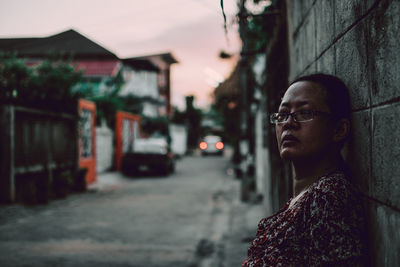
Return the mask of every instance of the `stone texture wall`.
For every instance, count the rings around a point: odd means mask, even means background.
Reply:
[[[399,69],[400,59],[399,47],[400,39],[400,0],[383,0],[379,1],[367,0],[287,0],[290,69],[289,80],[301,75],[317,72],[322,72],[338,76],[349,86],[352,101],[353,119],[353,137],[346,150],[345,156],[354,174],[356,180],[365,195],[369,221],[369,237],[371,260],[373,266],[400,266],[400,169],[398,165],[400,161],[400,129],[398,121],[400,117],[400,73]]]

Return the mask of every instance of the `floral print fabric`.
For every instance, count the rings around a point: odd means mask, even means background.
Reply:
[[[262,219],[259,224],[256,236],[248,251],[248,257],[241,267],[286,266],[363,266],[365,258],[365,243],[363,239],[365,233],[363,208],[357,192],[348,181],[342,172],[329,175],[321,178],[311,186],[307,190],[290,208],[289,202],[273,216]]]

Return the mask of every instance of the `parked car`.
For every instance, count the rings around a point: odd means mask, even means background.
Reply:
[[[144,138],[134,139],[132,151],[125,153],[122,159],[122,164],[121,168],[123,173],[127,175],[132,175],[136,174],[141,171],[149,171],[166,176],[174,172],[175,166],[174,157],[166,140],[162,137],[153,137],[149,138]]]
[[[224,142],[223,144],[222,139],[220,136],[212,135],[208,135],[203,138],[199,145],[201,152],[203,156],[210,154],[214,154],[221,155],[223,154],[224,146]]]

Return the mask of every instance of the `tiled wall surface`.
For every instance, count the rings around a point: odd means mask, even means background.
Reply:
[[[291,41],[290,70],[290,78],[313,72],[322,72],[335,75],[342,79],[351,90],[353,127],[352,139],[348,146],[346,158],[355,175],[355,179],[366,196],[365,201],[368,208],[369,237],[371,260],[373,266],[400,266],[400,135],[399,121],[400,117],[400,55],[399,51],[400,47],[400,1],[394,0],[307,0],[303,1],[289,0],[288,5],[289,36]]]

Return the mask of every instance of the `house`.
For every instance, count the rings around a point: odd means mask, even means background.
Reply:
[[[141,101],[135,103],[131,103],[135,106],[129,107],[130,110],[138,110],[140,114],[149,117],[159,117],[159,107],[165,103],[160,100],[160,95],[158,87],[158,74],[161,70],[148,60],[144,59],[127,58],[122,60],[123,64],[122,73],[123,85],[118,94],[121,97],[134,97]]]
[[[62,56],[66,59],[73,56],[73,63],[77,69],[82,71],[85,81],[80,86],[80,90],[91,90],[95,94],[101,94],[113,89],[113,85],[111,81],[115,79],[122,66],[121,60],[114,54],[108,50],[89,39],[83,35],[71,29],[48,37],[26,38],[14,38],[0,39],[0,52],[16,52],[18,57],[23,59],[27,65],[32,66],[38,64],[50,56],[54,56],[58,57]]]
[[[178,62],[171,53],[162,53],[160,54],[156,54],[144,56],[137,57],[131,59],[148,60],[152,63],[159,68],[158,78],[158,85],[160,97],[160,100],[165,102],[165,105],[159,108],[159,114],[162,116],[166,116],[170,117],[172,115],[171,94],[171,80],[170,76],[171,72],[171,65]]]

